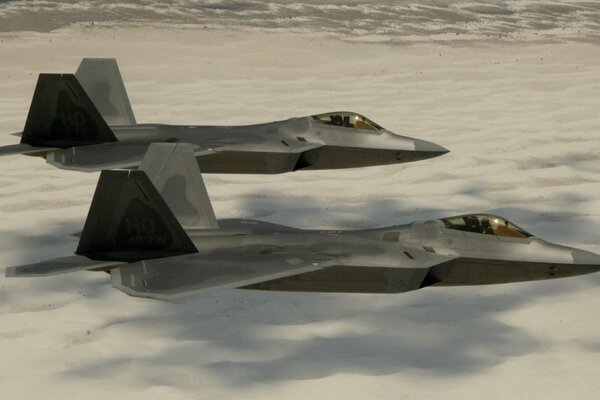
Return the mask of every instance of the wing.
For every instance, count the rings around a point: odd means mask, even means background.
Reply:
[[[112,142],[106,143],[61,149],[46,154],[46,161],[57,168],[89,172],[95,172],[104,169],[131,169],[136,168],[140,165],[149,146],[149,142]],[[247,143],[227,144],[219,143],[206,147],[192,144],[195,157],[207,156],[227,151],[270,155],[277,154],[289,154],[289,165],[284,170],[291,171],[302,152],[319,147],[322,145],[303,142],[296,140],[286,139],[255,144]],[[6,150],[6,154],[12,154],[26,151],[33,152],[33,149],[25,148],[19,150],[10,148]],[[0,147],[0,156],[2,152]]]
[[[428,253],[411,248],[409,256],[395,254],[355,255],[353,250],[339,251],[325,243],[312,250],[305,247],[285,248],[277,246],[256,245],[237,247],[205,253],[197,253],[174,257],[141,261],[130,264],[123,264],[111,270],[112,286],[131,296],[173,301],[186,297],[199,295],[225,289],[240,288],[249,288],[273,290],[327,291],[350,292],[400,292],[418,289],[428,285],[428,278],[433,267],[445,265],[456,257]]]
[[[120,264],[122,262],[108,261],[101,261],[93,260],[83,256],[70,256],[32,264],[13,267],[7,267],[5,273],[6,277],[30,277],[45,276],[61,274],[83,270],[93,270],[108,269],[113,266]]]
[[[328,267],[336,263],[336,257],[317,254],[306,254],[287,250],[272,246],[244,246],[220,251],[141,261],[121,266],[111,271],[112,286],[132,296],[174,301],[185,297],[203,294],[219,290],[242,287],[256,283],[305,273]]]
[[[47,162],[59,168],[64,169],[92,172],[99,171],[105,169],[128,169],[137,168],[141,163],[148,148],[151,143],[145,142],[136,143],[118,142],[67,148],[49,153],[46,157]],[[196,157],[220,151],[223,148],[217,147],[209,149],[193,146],[193,152]]]

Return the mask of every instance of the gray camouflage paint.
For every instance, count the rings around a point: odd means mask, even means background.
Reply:
[[[600,271],[600,256],[586,251],[549,243],[535,237],[508,237],[451,229],[441,219],[375,229],[346,231],[303,230],[259,221],[238,219],[216,221],[201,175],[194,166],[194,157],[190,144],[153,144],[138,171],[102,171],[76,255],[31,265],[6,268],[7,276],[39,276],[83,270],[109,271],[113,287],[133,296],[175,301],[190,296],[231,288],[290,291],[372,293],[400,293],[431,286],[477,285],[561,278]],[[174,179],[178,185],[167,184]]]
[[[335,169],[404,163],[436,157],[449,152],[444,147],[422,140],[395,134],[385,129],[374,130],[360,129],[316,123],[311,116],[246,126],[203,126],[148,124],[137,124],[115,59],[83,59],[76,76],[69,74],[40,74],[20,144],[0,147],[0,155],[23,154],[45,157],[47,162],[59,168],[91,172],[103,169],[125,168],[136,169],[151,143],[190,143],[202,171],[208,173],[240,173],[275,174],[301,170]]]

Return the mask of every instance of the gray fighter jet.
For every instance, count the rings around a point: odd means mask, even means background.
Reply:
[[[445,148],[426,141],[394,134],[363,116],[352,112],[336,112],[262,124],[242,126],[201,126],[150,124],[137,124],[115,59],[84,59],[75,74],[40,74],[23,132],[14,135],[21,136],[20,144],[0,147],[0,155],[21,154],[45,157],[49,163],[59,168],[86,171],[120,168],[135,169],[140,163],[151,142],[179,142],[192,144],[194,153],[203,172],[212,173],[248,173],[273,174],[301,170],[348,168],[401,163],[431,158],[449,152]]]
[[[102,171],[75,255],[36,264],[6,268],[6,276],[40,276],[84,270],[108,271],[114,287],[132,296],[175,301],[184,297],[229,288],[318,292],[398,293],[433,286],[477,285],[561,278],[600,271],[600,255],[577,249],[548,243],[501,217],[482,214],[466,215],[375,229],[346,231],[330,230],[305,230],[258,221],[241,219],[217,221],[189,144],[152,144],[138,171]]]

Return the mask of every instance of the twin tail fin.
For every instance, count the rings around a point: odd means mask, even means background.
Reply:
[[[219,227],[190,144],[156,144],[151,144],[138,171],[102,171],[76,253],[93,259],[130,261],[179,255],[198,252],[186,232],[186,229],[218,229]]]
[[[40,74],[21,139],[22,144],[39,147],[53,147],[64,148],[118,141],[110,127],[117,125],[135,125],[136,121],[115,59],[91,58],[84,58],[75,74]]]
[[[44,276],[84,270],[111,270],[129,262],[196,253],[196,248],[185,229],[219,229],[218,225],[190,144],[152,144],[144,158],[143,169],[135,171],[120,170],[102,171],[82,233],[76,255],[38,263],[7,268],[6,276]]]
[[[39,147],[54,147],[63,148],[117,141],[117,139],[76,78],[73,74],[40,74],[38,80],[26,122],[21,139],[21,143]]]
[[[81,62],[75,74],[77,79],[96,107],[106,122],[109,126],[120,125],[136,125],[136,120],[115,58],[84,58]]]
[[[197,252],[196,248],[144,171],[110,170],[101,172],[98,184],[84,227],[76,254],[97,260],[133,261],[179,255]]]

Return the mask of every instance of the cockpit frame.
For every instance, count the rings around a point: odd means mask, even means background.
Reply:
[[[384,130],[384,128],[359,113],[340,111],[342,112],[334,112],[316,115],[311,116],[313,122],[321,124],[354,129],[362,131],[371,131],[373,134]]]
[[[528,238],[534,236],[528,232],[502,217],[490,214],[466,214],[440,219],[446,228],[460,231],[505,237]]]

